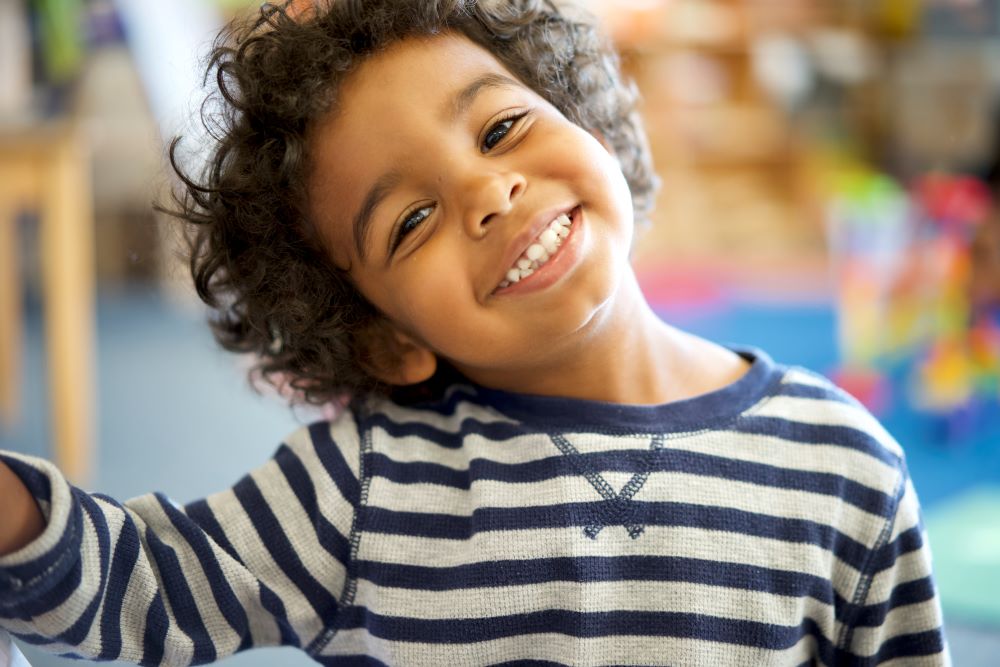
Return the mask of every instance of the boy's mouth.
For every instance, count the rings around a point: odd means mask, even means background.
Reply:
[[[574,211],[562,212],[545,227],[511,266],[497,287],[498,290],[511,286],[530,276],[553,257],[571,232]]]

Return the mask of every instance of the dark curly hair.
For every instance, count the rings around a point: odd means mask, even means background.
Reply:
[[[392,391],[369,373],[386,330],[384,317],[359,293],[346,273],[333,265],[309,219],[306,186],[310,169],[309,132],[316,122],[336,107],[340,84],[369,56],[404,38],[450,32],[461,34],[488,50],[508,69],[580,127],[599,131],[614,149],[631,190],[637,221],[647,220],[656,185],[643,130],[635,112],[635,87],[623,81],[616,55],[587,16],[572,17],[549,0],[325,0],[296,15],[297,2],[264,6],[256,16],[232,23],[219,34],[211,53],[205,81],[214,80],[218,88],[202,107],[202,120],[213,143],[208,164],[200,175],[192,175],[181,166],[178,137],[170,144],[170,161],[182,184],[167,212],[189,222],[190,267],[199,296],[215,311],[211,323],[218,342],[228,350],[255,354],[259,360],[255,371],[271,383],[291,387],[299,398],[311,403]]]

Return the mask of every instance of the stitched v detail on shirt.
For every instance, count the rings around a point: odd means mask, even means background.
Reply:
[[[651,456],[647,462],[646,469],[635,474],[625,485],[620,492],[616,493],[608,482],[562,434],[550,434],[551,440],[584,478],[594,487],[605,501],[599,505],[596,520],[584,527],[583,532],[589,539],[595,539],[605,526],[622,525],[626,530],[630,538],[637,539],[644,531],[645,527],[632,520],[638,508],[633,499],[646,481],[653,468]],[[650,445],[650,454],[657,452],[663,448],[663,434],[655,434]]]

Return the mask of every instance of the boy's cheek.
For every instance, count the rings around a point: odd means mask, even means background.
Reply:
[[[480,357],[483,351],[501,345],[504,341],[497,339],[498,328],[492,325],[489,316],[481,310],[482,306],[470,298],[462,298],[453,277],[450,286],[444,281],[437,281],[427,285],[427,289],[414,293],[404,308],[403,317],[416,335],[435,353],[448,359],[463,361]]]

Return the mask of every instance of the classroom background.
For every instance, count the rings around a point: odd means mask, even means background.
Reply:
[[[996,665],[1000,638],[1000,0],[576,0],[603,20],[643,98],[641,109],[663,185],[652,226],[639,232],[633,259],[648,298],[664,319],[717,341],[761,346],[779,360],[825,372],[869,407],[902,443],[924,508],[955,665]],[[204,310],[188,287],[176,223],[154,213],[150,202],[166,199],[172,182],[164,168],[165,140],[184,132],[198,146],[199,129],[190,121],[200,102],[200,59],[222,20],[260,4],[249,0],[0,0],[0,447],[54,458],[84,488],[124,498],[157,489],[184,503],[226,486],[267,458],[285,435],[316,412],[289,408],[268,391],[253,392],[244,376],[253,361],[223,353],[211,341]],[[228,659],[230,665],[306,665],[309,659],[292,649],[270,649]],[[35,667],[75,664],[27,648]]]

